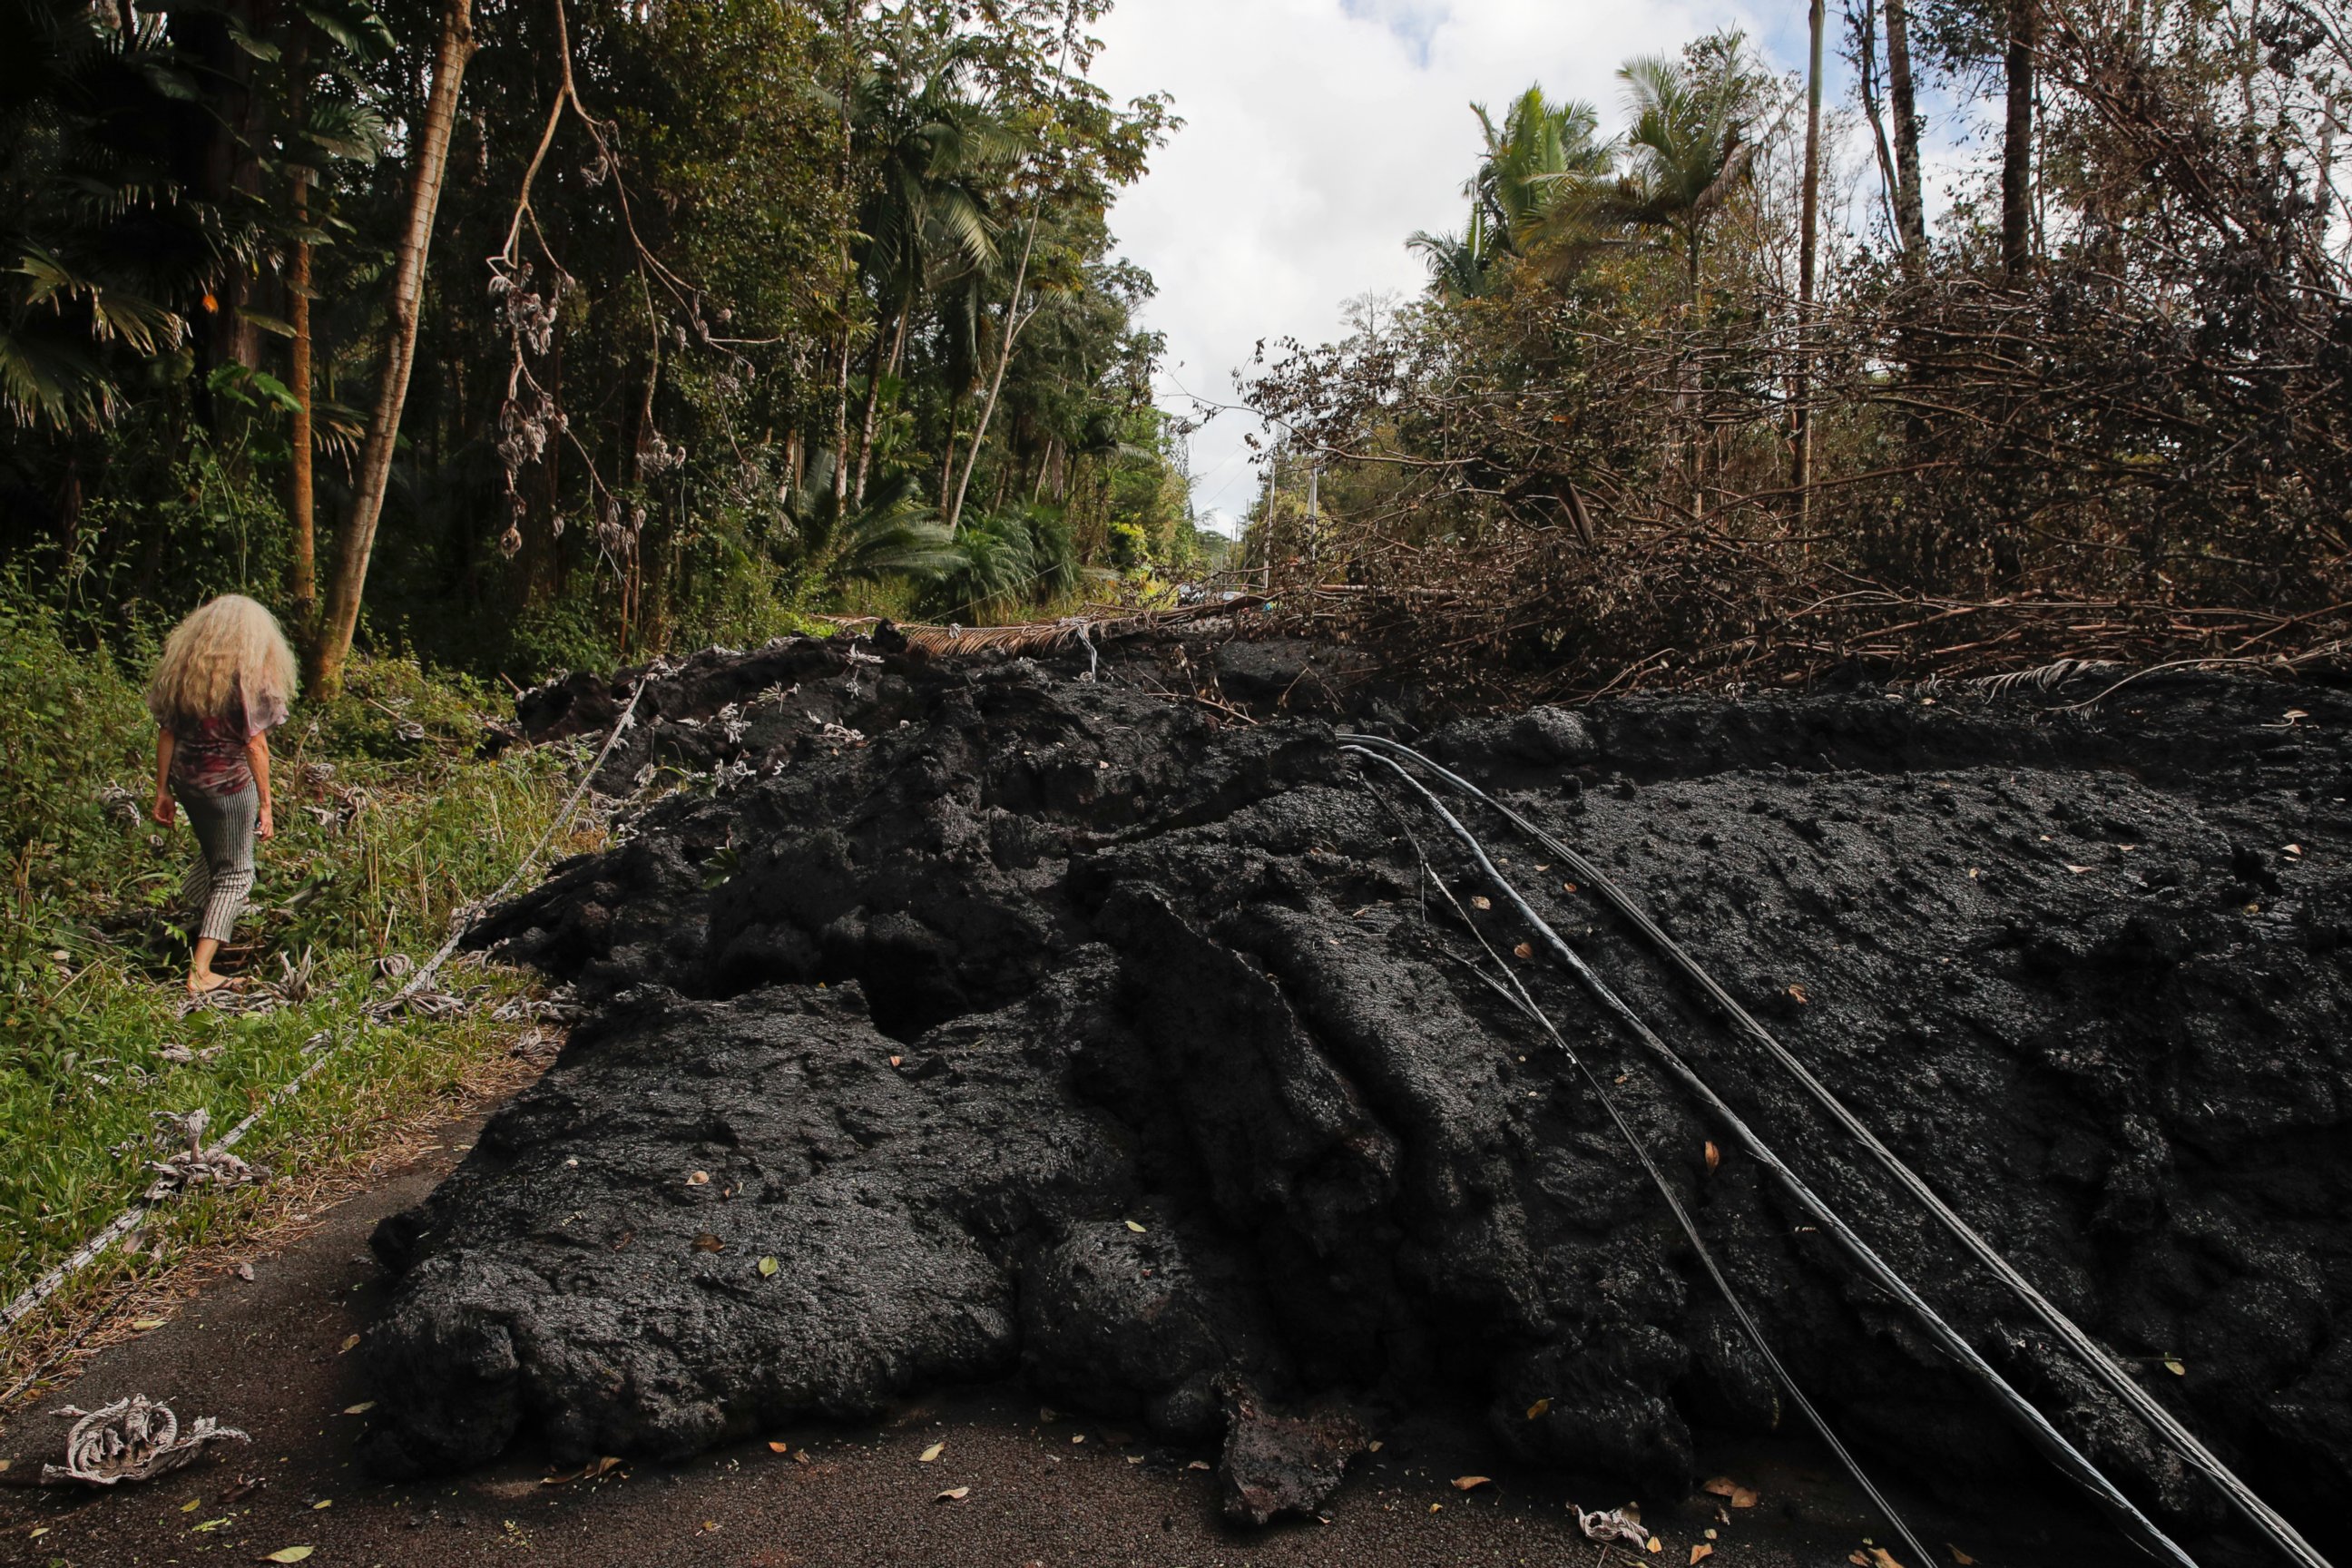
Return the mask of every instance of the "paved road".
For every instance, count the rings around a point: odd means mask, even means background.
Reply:
[[[208,1414],[251,1431],[256,1441],[147,1487],[106,1493],[0,1489],[0,1561],[82,1568],[254,1561],[288,1546],[311,1546],[313,1568],[539,1562],[592,1568],[679,1563],[745,1568],[848,1568],[869,1564],[1007,1568],[1391,1568],[1600,1564],[1602,1552],[1577,1532],[1560,1477],[1500,1464],[1472,1431],[1430,1420],[1399,1426],[1335,1500],[1328,1520],[1242,1534],[1220,1521],[1207,1453],[1160,1449],[1096,1421],[1042,1417],[1036,1402],[1013,1386],[959,1391],[908,1405],[875,1426],[798,1427],[676,1466],[625,1465],[602,1477],[550,1487],[539,1456],[520,1452],[489,1471],[434,1485],[387,1487],[368,1479],[353,1458],[365,1416],[343,1413],[369,1397],[343,1342],[366,1328],[383,1288],[364,1239],[378,1218],[420,1198],[471,1140],[467,1123],[436,1153],[324,1216],[320,1227],[280,1253],[257,1258],[252,1282],[224,1274],[163,1327],[95,1357],[77,1384],[43,1403],[90,1407],[136,1391],[170,1401],[184,1420]],[[1717,1517],[1713,1498],[1650,1513],[1662,1550],[1643,1561],[1687,1567],[1700,1544],[1725,1568],[1832,1568],[1884,1531],[1808,1449],[1782,1443],[1709,1454],[1709,1465],[1759,1490],[1759,1506]],[[1960,1516],[1907,1496],[1901,1500],[1945,1563],[1954,1542],[1988,1568],[2074,1567],[2126,1560],[2128,1549],[2063,1508],[2032,1510],[2023,1523]],[[1,1481],[18,1482],[57,1452],[67,1422],[22,1411],[0,1435]],[[267,1482],[234,1501],[222,1500],[244,1476]],[[1468,1493],[1450,1482],[1469,1472],[1496,1478]],[[1578,1500],[1596,1508],[1620,1500],[1588,1489]]]

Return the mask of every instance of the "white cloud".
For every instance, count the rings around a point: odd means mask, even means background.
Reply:
[[[1619,120],[1616,68],[1631,55],[1668,50],[1717,26],[1742,26],[1786,59],[1785,20],[1768,34],[1744,5],[1719,0],[1126,0],[1104,22],[1096,77],[1117,99],[1168,90],[1186,124],[1112,216],[1124,253],[1154,273],[1161,290],[1145,318],[1170,340],[1164,405],[1184,407],[1177,389],[1224,402],[1237,401],[1232,374],[1261,339],[1334,337],[1344,300],[1370,290],[1418,290],[1426,276],[1403,242],[1414,229],[1458,229],[1465,216],[1459,186],[1474,166],[1479,142],[1471,100],[1499,108],[1534,81],[1552,95],[1594,100],[1608,126]],[[1193,438],[1197,507],[1232,521],[1248,506],[1256,482],[1241,437],[1255,423],[1239,413],[1223,415]]]

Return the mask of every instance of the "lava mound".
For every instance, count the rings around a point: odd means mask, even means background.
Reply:
[[[552,1070],[494,1118],[457,1173],[375,1237],[397,1285],[365,1348],[381,1402],[371,1458],[393,1475],[478,1465],[535,1429],[559,1458],[680,1455],[811,1412],[856,1417],[924,1384],[1020,1373],[1051,1399],[1185,1441],[1225,1441],[1230,1508],[1248,1519],[1315,1504],[1387,1411],[1419,1403],[1477,1406],[1516,1453],[1674,1497],[1689,1486],[1698,1435],[1771,1430],[1794,1415],[1589,1086],[1489,981],[1507,964],[1608,1087],[1792,1374],[1856,1449],[1957,1486],[2042,1473],[2010,1426],[1564,973],[1418,798],[1308,718],[1269,719],[1019,660],[935,664],[839,640],[717,659],[656,690],[626,764],[701,775],[487,924],[478,940],[575,983],[589,1011]],[[1455,722],[1419,742],[1598,863],[2028,1276],[2306,1530],[2352,1487],[2352,970],[2351,701],[2330,690],[2200,678],[2135,684],[2086,709],[2038,693],[1656,699]],[[2095,1463],[2177,1528],[2218,1525],[2221,1502],[1906,1200],[1798,1087],[1558,864],[1478,808],[1457,805],[1510,879],[1658,1031]],[[611,721],[629,683],[585,683],[566,701]]]

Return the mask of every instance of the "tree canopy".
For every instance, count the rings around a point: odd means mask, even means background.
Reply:
[[[9,561],[75,583],[98,620],[121,630],[235,587],[308,616],[307,561],[364,607],[359,636],[520,678],[689,641],[745,641],[827,610],[945,615],[979,598],[1008,616],[1086,594],[1142,595],[1199,558],[1178,431],[1150,401],[1159,341],[1134,322],[1152,280],[1118,257],[1107,213],[1177,124],[1164,98],[1114,104],[1087,77],[1102,0],[880,0],[776,5],[771,0],[223,0],[179,5],[5,0],[0,25],[26,43],[0,66],[0,166],[16,200],[0,220],[0,398],[13,426],[0,451]],[[363,445],[377,431],[390,443],[380,497],[368,496]],[[413,302],[402,295],[404,247],[423,238]]]

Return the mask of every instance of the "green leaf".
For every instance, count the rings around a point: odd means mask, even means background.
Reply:
[[[758,1271],[762,1278],[772,1278],[779,1272],[780,1267],[778,1259],[772,1256],[764,1256],[758,1262]]]
[[[275,43],[232,26],[227,29],[230,39],[238,48],[256,59],[274,63],[280,58],[281,51]]]
[[[387,57],[396,51],[396,41],[385,23],[364,0],[310,0],[300,7],[303,15],[343,49],[366,58]]]

